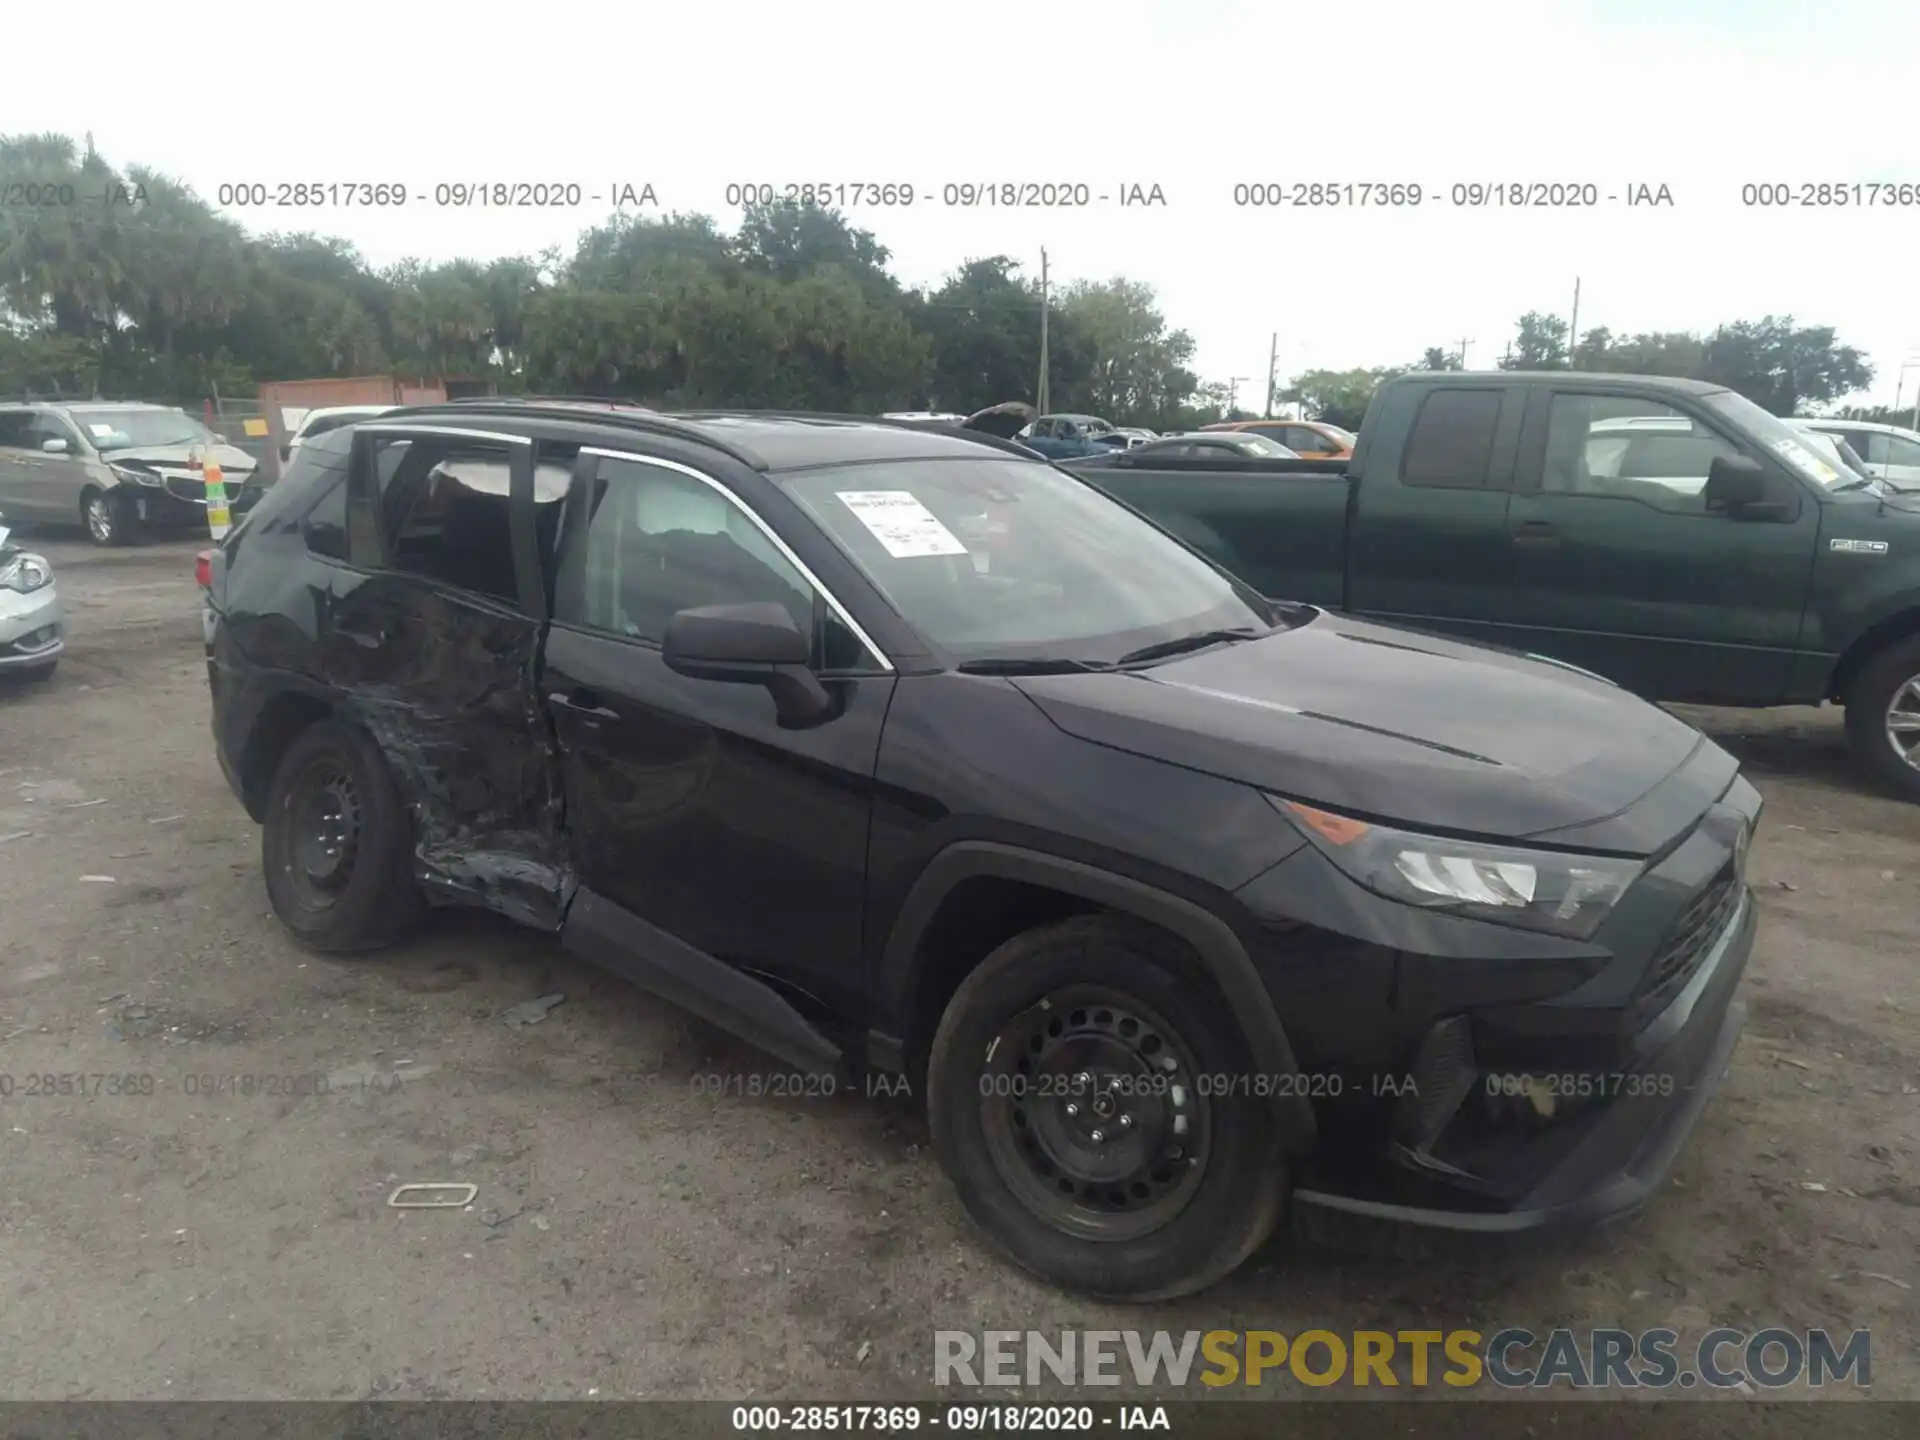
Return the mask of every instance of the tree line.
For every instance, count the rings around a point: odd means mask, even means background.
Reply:
[[[897,409],[969,410],[1036,394],[1042,307],[1037,283],[1005,254],[969,259],[936,287],[909,289],[890,274],[888,249],[833,210],[788,204],[750,206],[731,235],[702,214],[619,214],[585,231],[569,252],[372,268],[348,243],[308,232],[251,237],[182,184],[141,166],[118,172],[88,146],[56,134],[0,138],[0,181],[55,202],[0,208],[0,391],[197,401],[206,396],[247,397],[265,380],[390,373],[490,378],[504,391],[606,394],[666,407],[747,406],[857,412]],[[1055,407],[1158,428],[1182,428],[1218,417],[1191,366],[1194,338],[1167,322],[1150,285],[1118,278],[1057,286],[1049,308],[1050,397]]]
[[[1036,398],[1042,303],[1038,282],[1006,254],[968,259],[936,286],[908,288],[891,273],[888,248],[830,208],[782,203],[748,206],[732,234],[704,215],[620,213],[585,231],[571,249],[492,260],[371,266],[348,242],[308,232],[250,235],[176,180],[142,166],[116,170],[86,142],[48,134],[0,137],[0,177],[12,202],[0,209],[0,393],[150,399],[192,405],[211,395],[244,399],[263,381],[388,373],[487,378],[505,392],[605,394],[668,408],[742,406],[857,412],[897,409],[971,410],[1010,399]],[[1052,407],[1164,430],[1253,415],[1193,370],[1194,338],[1167,322],[1151,285],[1121,277],[1062,285],[1048,298],[1049,388]],[[1729,324],[1706,336],[1675,332],[1619,336],[1594,328],[1569,347],[1564,319],[1532,311],[1520,318],[1502,366],[1648,372],[1717,379],[1783,415],[1864,388],[1873,370],[1829,328],[1797,327],[1790,317]],[[1461,356],[1433,347],[1414,365],[1302,372],[1277,392],[1308,415],[1355,428],[1379,380],[1411,368],[1459,369]]]
[[[1531,310],[1515,321],[1515,334],[1495,364],[1505,370],[1559,370],[1694,378],[1727,386],[1781,417],[1828,405],[1871,384],[1875,371],[1858,349],[1840,344],[1833,327],[1799,326],[1790,315],[1727,323],[1708,333],[1675,331],[1617,334],[1604,326],[1587,330],[1569,347],[1567,318]],[[1411,370],[1464,370],[1463,355],[1447,347],[1430,347],[1412,365],[1311,371],[1292,379],[1283,397],[1301,405],[1310,416],[1355,428],[1375,388],[1386,378]],[[1890,407],[1859,407],[1849,412],[1859,418],[1893,421]]]

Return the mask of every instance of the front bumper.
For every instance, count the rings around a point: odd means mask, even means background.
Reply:
[[[52,581],[27,595],[0,586],[0,670],[36,667],[56,657],[64,647],[64,626],[56,581]]]
[[[124,483],[117,488],[117,493],[125,497],[141,523],[158,528],[206,528],[208,524],[204,485],[197,480],[184,481],[175,477],[160,485]],[[250,475],[235,475],[225,484],[230,514],[236,518],[256,503],[265,487],[254,483]]]
[[[1492,1234],[1604,1220],[1636,1209],[1662,1184],[1724,1074],[1746,1018],[1734,997],[1753,945],[1757,908],[1744,880],[1744,841],[1759,817],[1762,799],[1748,782],[1731,773],[1686,805],[1692,822],[1657,853],[1591,941],[1579,941],[1430,912],[1382,899],[1349,879],[1309,845],[1239,891],[1257,920],[1251,932],[1255,956],[1304,1071],[1314,1078],[1316,1146],[1302,1160],[1293,1203],[1408,1223]]]
[[[1732,999],[1752,949],[1757,911],[1751,893],[1743,893],[1734,919],[1690,983],[1646,1029],[1656,1039],[1626,1068],[1589,1079],[1608,1094],[1574,1139],[1562,1140],[1557,1157],[1512,1204],[1489,1209],[1442,1204],[1405,1204],[1306,1188],[1295,1192],[1294,1203],[1399,1222],[1471,1232],[1501,1233],[1590,1224],[1623,1217],[1642,1207],[1665,1180],[1727,1070],[1746,1020],[1746,1006]],[[1481,1085],[1483,1071],[1470,1054],[1454,1058]],[[1556,1092],[1548,1071],[1542,1096]],[[1565,1089],[1579,1088],[1569,1074]]]

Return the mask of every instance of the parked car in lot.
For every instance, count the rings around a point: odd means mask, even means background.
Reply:
[[[1195,433],[1163,437],[1128,448],[1150,462],[1156,457],[1167,459],[1233,461],[1241,459],[1282,459],[1299,457],[1285,446],[1263,436],[1247,433],[1216,433],[1203,431]]]
[[[431,904],[478,904],[506,914],[763,1046],[799,1073],[901,1076],[927,1104],[936,1151],[970,1213],[1017,1261],[1052,1282],[1099,1296],[1139,1300],[1202,1288],[1253,1254],[1287,1205],[1487,1232],[1589,1220],[1634,1207],[1657,1188],[1719,1079],[1743,1020],[1735,995],[1755,926],[1743,865],[1761,801],[1716,744],[1625,690],[1565,667],[1265,598],[1094,487],[1005,440],[880,422],[488,400],[401,411],[303,445],[287,475],[210,555],[203,579],[214,739],[222,770],[257,823],[270,902],[294,936],[323,951],[390,943]]]
[[[1139,459],[1140,452],[1071,463],[1077,471],[1195,545],[1256,588],[1365,616],[1549,655],[1605,676],[1648,698],[1724,705],[1845,704],[1852,743],[1868,769],[1897,794],[1920,801],[1920,497],[1906,497],[1815,454],[1802,433],[1726,388],[1664,377],[1508,372],[1407,375],[1388,382],[1375,395],[1352,462],[1272,461],[1254,478],[1244,465],[1214,474],[1205,461]]]
[[[178,408],[128,402],[0,404],[0,506],[18,522],[82,524],[96,545],[130,544],[149,528],[207,528],[204,474],[193,465],[197,457],[210,454],[220,465],[233,512],[244,514],[258,490],[249,487],[257,462]]]
[[[1097,416],[1073,414],[1039,416],[1018,438],[1023,445],[1051,459],[1061,459],[1105,453],[1120,447],[1117,429],[1109,422]]]
[[[0,514],[0,679],[42,680],[54,674],[63,646],[63,620],[58,592],[51,565],[46,558],[25,549],[14,542],[4,516]]]
[[[1846,441],[1864,461],[1872,474],[1900,490],[1920,489],[1920,431],[1882,423],[1815,417],[1793,422]]]
[[[388,413],[396,406],[365,404],[314,408],[305,412],[296,428],[283,444],[281,454],[282,462],[290,460],[293,452],[309,440],[320,434],[375,416]]]
[[[1351,455],[1357,437],[1350,431],[1323,421],[1288,421],[1261,419],[1247,421],[1221,422],[1203,427],[1207,431],[1229,432],[1262,436],[1283,445],[1304,458],[1345,459]]]

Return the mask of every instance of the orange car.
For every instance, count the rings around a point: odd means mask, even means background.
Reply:
[[[1203,427],[1207,431],[1237,431],[1258,434],[1283,445],[1308,458],[1343,459],[1351,456],[1356,436],[1340,427],[1321,421],[1288,421],[1269,419],[1214,423]]]

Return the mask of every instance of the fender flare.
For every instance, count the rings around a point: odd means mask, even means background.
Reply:
[[[1001,842],[968,840],[952,843],[928,861],[899,907],[880,957],[876,979],[888,1009],[896,1016],[910,1015],[920,977],[917,957],[922,937],[947,896],[965,880],[988,877],[1022,881],[1068,894],[1150,923],[1185,940],[1223,994],[1246,1039],[1258,1074],[1297,1074],[1298,1063],[1274,1002],[1238,935],[1224,919],[1195,902],[1145,882],[1087,864]],[[1302,1093],[1271,1096],[1286,1151],[1297,1155],[1312,1148],[1318,1133],[1311,1105]]]

